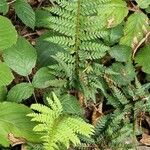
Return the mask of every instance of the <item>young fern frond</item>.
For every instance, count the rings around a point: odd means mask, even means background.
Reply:
[[[79,138],[78,135],[82,135],[88,137],[90,137],[93,133],[93,126],[87,123],[82,119],[79,117],[71,115],[67,115],[63,114],[63,109],[61,104],[59,100],[53,92],[53,100],[52,100],[49,98],[47,98],[48,104],[49,107],[41,105],[42,104],[34,104],[30,107],[34,110],[40,112],[38,113],[32,113],[27,115],[31,117],[32,117],[32,121],[36,121],[40,123],[33,129],[34,131],[42,133],[42,139],[44,143],[44,148],[47,150],[54,150],[59,149],[59,145],[61,144],[65,146],[67,149],[72,144],[75,146],[80,145],[80,143],[81,143]]]

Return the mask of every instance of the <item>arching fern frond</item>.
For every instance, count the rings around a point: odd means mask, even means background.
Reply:
[[[65,146],[67,148],[69,148],[70,144],[73,144],[75,146],[80,144],[81,143],[79,138],[78,135],[82,135],[88,137],[93,134],[93,126],[87,123],[82,119],[79,117],[71,115],[67,115],[63,114],[63,109],[61,104],[59,100],[53,92],[53,100],[49,98],[47,98],[48,103],[49,107],[41,105],[42,104],[34,104],[30,107],[34,110],[38,111],[40,113],[34,113],[28,114],[28,116],[32,117],[32,121],[36,121],[40,123],[36,126],[35,125],[34,131],[38,132],[43,133],[42,139],[44,143],[44,148],[47,150],[55,150],[59,149],[59,145],[61,144]]]

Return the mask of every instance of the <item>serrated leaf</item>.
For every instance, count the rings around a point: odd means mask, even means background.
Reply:
[[[49,68],[45,67],[44,67],[40,69],[39,69],[35,75],[33,79],[33,82],[32,83],[35,88],[46,88],[50,86],[51,84],[50,85],[50,80],[54,80],[55,79],[53,75],[51,73]]]
[[[32,110],[25,106],[21,104],[17,104],[9,102],[2,102],[4,103],[0,103],[0,132],[0,145],[4,146],[5,147],[10,147],[8,146],[12,143],[11,142],[8,138],[9,133],[14,135],[14,137],[23,138],[28,141],[31,142],[39,142],[39,136],[33,132],[33,129],[35,125],[35,123],[30,121],[30,118],[26,116],[27,114],[32,113]]]
[[[51,15],[48,11],[40,9],[37,9],[35,12],[36,20],[36,24],[35,22],[36,27],[43,27],[47,28],[50,27],[51,22],[50,17]]]
[[[34,29],[35,25],[35,14],[31,6],[24,0],[16,0],[14,4],[15,10],[15,11],[17,15],[25,25],[33,29]]]
[[[8,11],[9,7],[6,0],[0,0],[0,12],[3,13],[4,16]]]
[[[9,67],[19,74],[23,76],[27,76],[28,75],[32,72],[32,68],[34,68],[36,63],[37,56],[35,48],[27,41],[22,37],[19,37],[17,43],[10,48],[6,49],[3,54],[4,61],[8,64]]]
[[[143,9],[144,9],[148,8],[150,4],[150,0],[136,0],[138,4],[139,7]]]
[[[147,45],[143,48],[138,51],[135,58],[135,62],[136,62],[138,66],[142,66],[142,70],[147,73],[150,74],[150,62],[149,64],[150,56],[150,44],[148,45]]]
[[[9,85],[12,81],[14,78],[14,77],[9,67],[4,63],[0,62],[0,87],[3,86]]]
[[[149,20],[147,16],[144,13],[140,12],[136,12],[130,16],[127,21],[124,29],[124,35],[121,39],[120,44],[129,46],[133,48],[135,47],[144,36],[149,30],[149,25],[148,20]]]
[[[14,44],[16,43],[17,39],[17,31],[16,31],[14,26],[12,24],[10,20],[5,17],[1,16],[0,17],[0,51],[10,47]]]
[[[116,43],[118,43],[123,34],[123,24],[121,24],[113,28],[107,29],[107,36],[104,37],[104,41],[106,44],[113,45]]]
[[[102,24],[103,23],[105,27],[110,28],[114,27],[121,23],[127,15],[128,14],[128,10],[126,2],[125,2],[122,0],[113,0],[109,1],[107,3],[107,1],[102,4],[101,3],[98,9],[98,13],[100,17],[100,20],[102,20]]]
[[[131,59],[132,52],[131,54],[132,51],[130,47],[126,46],[121,46],[117,45],[117,46],[112,47],[109,53],[111,56],[112,57],[116,59],[116,61],[122,62],[126,62]]]
[[[60,100],[61,100],[61,105],[62,103],[64,113],[76,115],[81,116],[83,116],[83,111],[78,100],[73,96],[69,95],[66,95],[62,96]]]
[[[113,71],[118,73],[119,74],[114,74],[110,75],[113,81],[114,81],[119,85],[127,85],[132,81],[134,80],[136,73],[135,75],[135,70],[131,62],[129,62],[125,65],[124,65],[120,63],[114,63],[111,67],[111,68]]]
[[[34,88],[32,84],[28,83],[21,83],[19,84],[18,84],[13,87],[12,87],[8,93],[7,97],[7,101],[17,102],[18,103],[23,101],[24,100],[28,99],[33,94],[34,90]]]
[[[6,100],[7,90],[6,86],[1,86],[0,89],[0,102],[5,101]]]

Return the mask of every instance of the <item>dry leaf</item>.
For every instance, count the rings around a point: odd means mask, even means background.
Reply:
[[[26,140],[23,138],[19,137],[15,137],[13,133],[9,133],[8,136],[8,138],[12,146],[14,146],[26,143]]]
[[[78,94],[79,102],[81,106],[85,106],[84,96],[82,92],[78,92]]]
[[[116,19],[112,18],[107,20],[108,24],[107,23],[107,28],[111,28],[112,27],[115,20]]]
[[[102,108],[103,104],[102,102],[98,107],[98,109],[95,105],[94,108],[94,110],[92,116],[92,124],[95,125],[96,125],[96,124],[100,117],[101,118],[103,114],[102,112]]]
[[[146,145],[150,145],[150,135],[144,133],[142,136],[142,139],[140,141],[141,143]]]

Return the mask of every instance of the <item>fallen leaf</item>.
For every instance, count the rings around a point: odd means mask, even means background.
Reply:
[[[98,107],[98,109],[95,105],[94,108],[94,110],[92,116],[92,124],[95,125],[96,125],[96,124],[99,119],[100,118],[101,118],[103,114],[102,109],[103,103],[101,103]]]
[[[13,133],[9,133],[8,136],[8,138],[12,146],[14,146],[26,143],[26,140],[23,138],[19,137],[15,137]]]
[[[150,135],[144,133],[142,136],[142,139],[140,141],[141,143],[146,145],[150,145]]]

